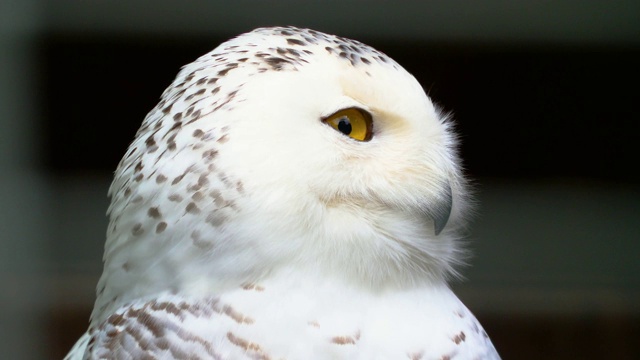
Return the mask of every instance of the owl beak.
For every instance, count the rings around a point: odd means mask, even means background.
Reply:
[[[442,193],[441,197],[433,203],[428,205],[430,206],[426,210],[426,215],[432,219],[434,226],[434,231],[436,236],[440,234],[445,227],[449,219],[451,213],[452,205],[452,192],[451,187],[448,181],[446,181],[443,186]]]

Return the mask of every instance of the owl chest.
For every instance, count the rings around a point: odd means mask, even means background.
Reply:
[[[331,284],[313,286],[266,283],[246,284],[216,296],[188,296],[172,294],[162,294],[152,300],[135,302],[120,308],[103,323],[90,331],[91,341],[89,351],[93,358],[139,358],[149,354],[159,358],[238,359],[448,359],[498,358],[486,334],[475,318],[447,288],[373,294]]]
[[[238,359],[246,358],[271,359],[404,359],[489,358],[493,348],[485,332],[475,318],[457,298],[444,294],[439,299],[433,293],[417,294],[411,293],[391,295],[387,298],[360,294],[346,290],[331,292],[321,289],[300,291],[281,289],[267,285],[245,284],[241,290],[224,295],[216,299],[210,304],[212,311],[206,320],[202,337],[213,334],[221,358]]]

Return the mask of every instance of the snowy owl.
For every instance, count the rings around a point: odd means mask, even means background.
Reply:
[[[66,359],[415,359],[498,359],[498,354],[480,324],[446,284],[461,256],[458,240],[468,202],[451,123],[436,109],[415,78],[388,56],[358,41],[295,27],[260,28],[227,41],[182,69],[148,115],[118,167],[109,194],[111,198],[103,272],[97,287],[97,298],[88,329]]]

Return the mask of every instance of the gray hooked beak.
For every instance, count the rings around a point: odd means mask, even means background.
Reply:
[[[450,217],[452,206],[452,192],[451,187],[448,181],[443,184],[442,191],[442,195],[432,203],[428,205],[428,208],[424,209],[425,215],[432,219],[434,226],[434,231],[436,236],[439,235],[446,225]]]

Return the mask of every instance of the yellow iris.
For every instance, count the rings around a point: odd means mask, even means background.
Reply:
[[[323,120],[325,122],[335,129],[352,138],[359,141],[367,141],[371,139],[372,133],[372,119],[370,114],[363,110],[355,108],[347,108],[339,111],[329,116]]]

